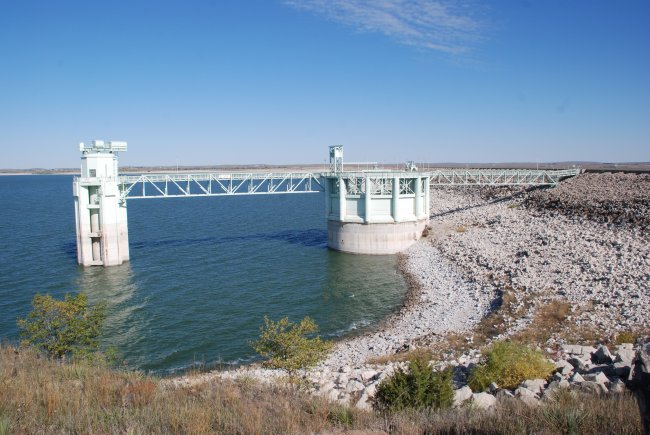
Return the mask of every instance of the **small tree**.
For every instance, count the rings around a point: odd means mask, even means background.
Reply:
[[[105,316],[105,304],[101,303],[93,307],[88,306],[86,294],[81,293],[74,296],[66,294],[63,300],[54,299],[49,294],[43,295],[37,293],[32,300],[32,310],[26,318],[18,320],[20,334],[25,343],[41,348],[52,357],[61,358],[67,355],[79,356],[84,355],[96,350],[98,346],[98,339]]]
[[[255,351],[265,358],[264,367],[284,370],[292,377],[297,370],[309,368],[323,358],[331,347],[331,343],[322,340],[317,336],[310,338],[309,336],[318,332],[318,326],[311,318],[305,317],[298,323],[291,322],[285,317],[275,322],[264,316],[264,326],[260,327],[260,338],[250,344]]]
[[[379,384],[373,402],[373,407],[379,411],[396,412],[407,408],[420,409],[443,409],[452,406],[454,396],[452,379],[453,373],[450,368],[436,373],[429,366],[429,361],[424,353],[416,353],[409,362],[407,373],[399,367],[394,374]]]

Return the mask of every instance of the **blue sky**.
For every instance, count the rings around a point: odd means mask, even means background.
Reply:
[[[122,165],[170,165],[260,163],[323,163],[330,144],[344,144],[346,161],[452,161],[473,162],[590,160],[611,162],[650,161],[650,0],[564,0],[436,1],[414,0],[106,1],[53,1],[7,0],[0,2],[0,168],[73,167],[79,163],[76,143],[96,139],[129,141],[129,151],[120,156]]]

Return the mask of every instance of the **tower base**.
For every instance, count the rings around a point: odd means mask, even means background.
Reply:
[[[360,254],[381,255],[395,254],[406,249],[422,237],[422,234],[428,222],[426,218],[418,221],[390,223],[373,223],[367,224],[343,222],[328,220],[328,247],[335,250],[350,253]]]

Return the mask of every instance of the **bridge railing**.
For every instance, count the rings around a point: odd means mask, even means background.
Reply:
[[[446,169],[436,170],[428,172],[430,179],[430,185],[434,186],[439,185],[491,185],[500,186],[510,185],[514,186],[521,185],[548,185],[553,186],[563,179],[577,175],[583,171],[577,168],[576,169],[558,170],[514,169]]]
[[[188,174],[146,174],[134,176],[121,176],[118,181],[122,198],[188,197],[195,196],[213,196],[236,195],[302,193],[324,191],[318,175],[313,173],[285,172],[272,173],[210,173]]]
[[[346,171],[342,173],[325,172],[325,176],[334,177],[338,176],[364,178],[362,177],[383,178],[403,177],[411,174],[430,177],[430,186],[449,185],[539,185],[555,186],[562,179],[577,175],[583,171],[578,168],[562,170],[512,169],[467,169],[451,168],[449,169],[438,169],[412,172],[393,170]]]
[[[117,179],[122,199],[133,198],[181,197],[267,194],[324,192],[323,177],[355,177],[392,178],[406,175],[411,172],[383,170],[370,170],[339,173],[283,172],[260,173],[250,172],[233,173],[157,174],[127,175],[121,176]],[[416,172],[412,173],[429,177],[431,186],[477,185],[510,186],[534,185],[545,186],[554,186],[562,179],[577,175],[583,171],[577,168],[564,170],[508,169],[441,169]],[[96,182],[97,179],[87,179],[80,178],[81,182]]]

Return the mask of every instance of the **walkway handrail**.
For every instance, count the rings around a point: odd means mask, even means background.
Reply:
[[[298,172],[282,172],[260,173],[241,173],[149,174],[120,176],[118,181],[122,199],[174,197],[239,195],[297,193],[320,192],[324,190],[318,174]]]
[[[271,194],[322,192],[324,188],[322,177],[354,177],[391,178],[410,173],[403,171],[377,170],[345,172],[341,173],[286,172],[178,173],[130,175],[119,176],[117,180],[122,200],[142,198]],[[486,185],[499,186],[555,186],[562,179],[578,175],[583,171],[578,168],[561,170],[535,169],[467,169],[452,168],[421,171],[413,174],[429,177],[430,186]],[[95,181],[99,179],[77,178],[81,183]]]

